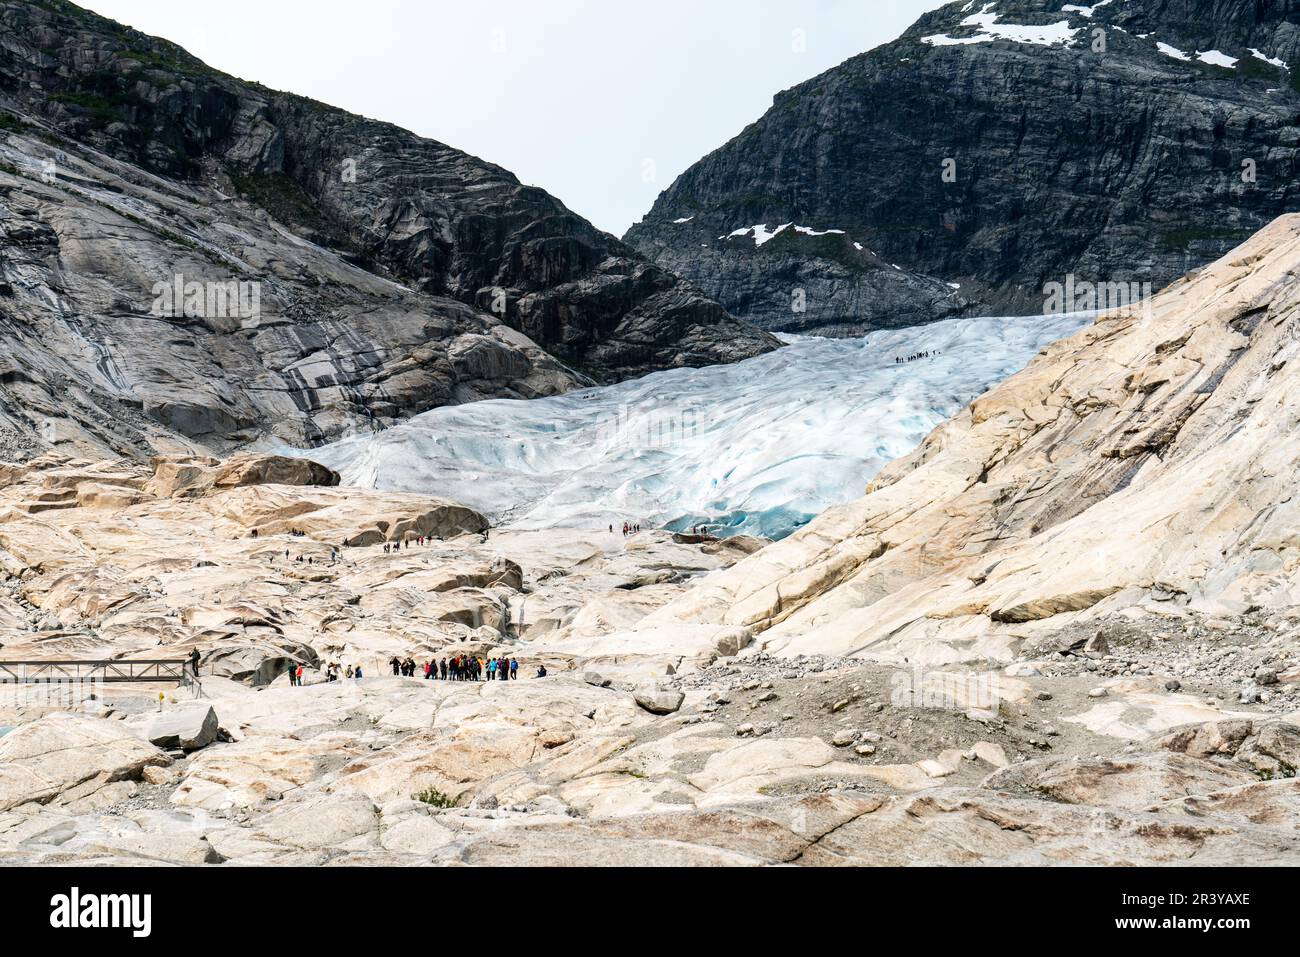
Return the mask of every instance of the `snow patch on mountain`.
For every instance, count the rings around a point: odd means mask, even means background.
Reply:
[[[792,227],[796,233],[813,237],[818,237],[828,235],[844,235],[844,230],[836,229],[819,230],[809,227],[801,226],[790,223],[786,223],[770,230],[766,224],[758,224],[753,226],[740,228],[725,236],[720,236],[719,239],[727,239],[743,237],[753,237],[756,246],[761,246]]]
[[[1101,1],[1091,6],[1084,6],[1073,4],[1067,4],[1061,8],[1062,12],[1072,12],[1077,13],[1086,18],[1091,18],[1096,10],[1111,4],[1114,0],[1099,0]]]
[[[1239,59],[1231,57],[1217,50],[1203,52],[1199,52],[1196,57],[1201,61],[1213,65],[1224,67],[1230,69],[1235,67]]]
[[[1256,58],[1271,65],[1280,69],[1290,70],[1289,66],[1282,59],[1275,57],[1270,57],[1261,51],[1255,48],[1250,48],[1249,52]]]
[[[1157,47],[1160,53],[1171,58],[1186,62],[1200,61],[1205,63],[1230,69],[1235,67],[1239,60],[1217,50],[1212,50],[1190,54],[1164,42],[1157,41]]]
[[[1051,46],[1071,43],[1080,31],[1071,27],[1068,20],[1046,25],[1030,25],[999,22],[999,14],[990,11],[996,4],[989,3],[979,12],[965,17],[961,22],[961,27],[975,27],[979,30],[974,36],[958,38],[945,34],[932,35],[922,38],[923,42],[935,46],[966,45],[1003,40],[1026,44]]]

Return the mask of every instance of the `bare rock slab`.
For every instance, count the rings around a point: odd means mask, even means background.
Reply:
[[[121,723],[65,714],[53,714],[17,728],[0,739],[0,811],[28,803],[49,803],[76,788],[81,795],[121,781],[138,780],[147,766],[167,766],[171,760],[153,745],[142,741]]]

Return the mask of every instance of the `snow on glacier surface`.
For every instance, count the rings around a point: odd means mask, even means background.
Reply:
[[[705,522],[717,533],[785,536],[829,506],[854,500],[883,465],[915,448],[928,432],[986,390],[1023,367],[1041,348],[1091,322],[1090,315],[958,319],[849,340],[788,336],[786,348],[738,364],[659,372],[634,381],[531,401],[493,400],[433,410],[381,433],[360,435],[303,454],[341,471],[346,483],[389,490],[417,491],[464,503],[488,514],[495,523],[520,528],[620,526],[625,521],[680,530]],[[899,364],[895,359],[925,352],[931,356]]]

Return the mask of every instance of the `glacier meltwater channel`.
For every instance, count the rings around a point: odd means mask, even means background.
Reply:
[[[1040,349],[1090,323],[1091,314],[964,319],[875,333],[859,339],[790,338],[784,349],[734,365],[670,370],[632,381],[533,401],[494,400],[432,410],[384,432],[357,436],[305,453],[341,472],[346,483],[382,489],[423,492],[469,505],[487,514],[495,524],[530,529],[558,526],[602,528],[627,522],[679,530],[706,523],[715,534],[786,535],[829,506],[854,499],[883,465],[915,448],[929,431],[994,385],[1024,367]],[[900,363],[894,360],[924,353],[930,356]]]

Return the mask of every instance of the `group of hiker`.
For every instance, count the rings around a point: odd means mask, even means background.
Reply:
[[[294,559],[290,560],[290,551],[286,550],[284,554],[286,561],[290,561],[294,563],[311,565],[315,564],[314,556],[307,556],[299,555]],[[330,564],[337,564],[340,560],[340,554],[337,549],[331,547],[329,557]],[[273,564],[276,558],[273,554],[269,559]],[[324,563],[324,558],[321,562]]]
[[[348,665],[345,670],[340,663],[332,662],[325,667],[325,682],[339,681],[341,677],[358,680],[364,676],[361,664],[354,666]],[[288,671],[290,686],[301,686],[305,685],[303,665],[299,664],[291,664]]]
[[[940,356],[942,354],[938,350],[932,351],[928,350],[904,357],[895,357],[895,364],[904,364],[923,359]]]
[[[641,525],[637,523],[624,522],[622,528],[622,533],[624,537],[641,532]],[[610,534],[614,533],[614,526],[611,524],[609,527]]]
[[[427,536],[419,536],[414,539],[402,540],[390,543],[384,543],[382,547],[385,554],[395,554],[401,552],[404,547],[408,550],[417,545],[426,546],[434,540]],[[315,565],[314,557],[300,555],[295,558],[291,558],[291,550],[285,549],[284,556],[287,562]],[[336,564],[342,560],[341,549],[331,544],[329,554],[329,564]],[[252,533],[253,538],[258,538],[258,532],[255,528]],[[302,533],[292,532],[293,537],[302,537]],[[275,562],[275,556],[271,555],[270,560]],[[344,542],[342,547],[347,547],[348,543]]]
[[[340,663],[332,662],[327,664],[326,669],[326,682],[332,682],[336,681],[343,677],[358,680],[364,677],[362,666],[360,664],[354,665],[348,665],[345,670]],[[301,667],[299,671],[301,674]]]
[[[507,656],[484,658],[467,654],[458,654],[446,658],[430,660],[419,666],[413,657],[400,658],[395,655],[388,660],[394,676],[416,677],[421,671],[426,680],[474,681],[518,680],[519,661]],[[358,680],[365,676],[361,664],[344,666],[336,662],[329,662],[324,669],[325,682],[334,682],[341,679]],[[431,537],[421,535],[413,538],[382,544],[384,554],[396,554],[417,546],[427,546],[435,540]],[[289,684],[294,687],[305,686],[306,680],[303,665],[295,662],[288,667]],[[295,558],[289,548],[284,550],[286,562],[315,565],[315,557],[299,555]],[[624,522],[623,533],[626,537],[642,530],[639,524]],[[329,563],[341,561],[341,548],[329,546]],[[294,538],[308,537],[301,530],[293,529],[287,533]],[[546,677],[548,672],[542,664],[537,671],[537,677]],[[260,532],[253,528],[251,536],[258,539]],[[273,553],[269,559],[274,562],[277,556]],[[196,675],[198,669],[196,660],[193,665]]]
[[[401,539],[383,545],[383,553],[388,554],[396,554],[417,546],[424,547],[441,540],[430,536],[421,535],[413,538]],[[488,531],[484,530],[480,534],[481,540],[486,542],[488,538]]]
[[[479,681],[484,680],[518,680],[518,661],[505,655],[486,659],[466,654],[459,654],[447,658],[426,661],[422,667],[425,680]],[[394,655],[388,662],[394,676],[416,677],[420,668],[412,658],[400,659]]]
[[[467,654],[459,654],[447,658],[432,659],[419,666],[410,656],[404,659],[394,656],[388,660],[394,676],[416,677],[422,670],[425,680],[476,681],[503,681],[518,680],[519,661],[507,656],[483,658]],[[360,680],[365,676],[361,664],[344,666],[336,662],[329,662],[325,668],[325,682],[334,682],[341,679]],[[305,686],[306,682],[303,664],[294,662],[288,669],[289,684],[293,687]],[[548,672],[544,665],[540,665],[536,673],[537,678],[547,677]],[[193,666],[197,675],[197,662]]]
[[[425,547],[438,540],[431,536],[420,535],[412,538],[383,543],[382,548],[384,554],[397,554],[415,547]],[[328,563],[335,564],[343,561],[342,549],[352,546],[346,541],[339,546],[329,545]],[[294,563],[316,565],[314,557],[299,555],[295,559],[287,548],[284,553],[285,560]],[[625,522],[624,534],[628,535],[640,530],[640,525],[633,526]],[[295,529],[288,532],[291,537],[300,538],[307,537],[305,532]],[[485,529],[480,534],[481,540],[486,543],[489,538],[489,531]],[[250,534],[253,539],[260,538],[260,531],[254,528]],[[276,554],[270,554],[269,561],[274,563],[277,558]],[[322,564],[327,560],[322,558]],[[611,524],[610,531],[614,530]]]

